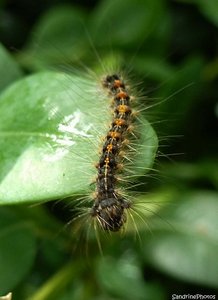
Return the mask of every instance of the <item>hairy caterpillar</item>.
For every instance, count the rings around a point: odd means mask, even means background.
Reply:
[[[90,197],[94,204],[92,204],[88,212],[101,228],[106,231],[118,231],[124,228],[127,218],[127,214],[128,210],[135,206],[133,198],[129,196],[127,189],[131,186],[131,180],[135,177],[142,175],[149,170],[152,164],[144,168],[143,166],[146,161],[145,150],[149,149],[147,154],[151,156],[153,162],[157,148],[157,139],[155,134],[148,123],[143,118],[138,116],[139,112],[133,108],[137,99],[131,93],[131,88],[125,82],[121,75],[110,73],[113,75],[107,75],[102,78],[101,83],[103,87],[103,92],[106,92],[106,102],[109,112],[111,106],[111,119],[108,128],[105,132],[101,146],[98,163],[96,164],[97,172],[95,183],[95,191],[94,195]],[[87,211],[85,210],[84,215],[87,216]]]
[[[56,72],[40,73],[24,79],[13,86],[3,96],[2,106],[16,98],[16,104],[20,120],[17,125],[13,121],[14,117],[5,119],[2,115],[2,130],[16,133],[12,142],[19,146],[16,155],[18,159],[12,170],[8,165],[0,191],[1,199],[7,198],[9,202],[32,202],[69,197],[84,194],[84,215],[89,215],[102,228],[107,231],[118,231],[125,226],[127,215],[127,211],[133,207],[133,202],[127,190],[136,182],[135,178],[142,176],[149,171],[152,166],[157,148],[157,138],[152,128],[141,113],[144,109],[144,103],[139,103],[142,98],[137,91],[119,71],[106,72],[104,66],[104,75],[91,77],[82,73],[66,74]],[[94,196],[89,185],[94,181],[95,191]],[[97,164],[97,179],[95,172],[94,164]],[[137,109],[141,104],[143,109]],[[33,185],[36,190],[32,193]],[[9,183],[12,188],[8,189]],[[22,185],[22,190],[18,187]]]
[[[119,163],[119,156],[122,150],[124,144],[128,144],[128,140],[126,136],[129,129],[132,116],[132,110],[130,106],[130,97],[124,83],[117,74],[109,75],[103,80],[103,86],[109,89],[109,94],[113,95],[113,102],[114,114],[110,129],[109,130],[105,139],[97,169],[98,169],[98,174],[96,182],[97,190],[96,196],[94,200],[94,205],[92,209],[92,215],[96,216],[103,229],[107,230],[116,231],[120,229],[125,221],[125,214],[124,210],[130,207],[129,202],[118,193],[115,188],[117,179],[115,174]]]

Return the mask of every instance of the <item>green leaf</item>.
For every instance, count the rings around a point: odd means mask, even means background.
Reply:
[[[98,148],[111,120],[111,112],[108,108],[108,97],[99,88],[93,80],[74,75],[68,75],[61,73],[44,72],[34,75],[18,82],[5,91],[0,100],[0,161],[1,165],[0,172],[0,194],[1,204],[11,203],[32,202],[61,198],[80,193],[85,194],[90,192],[90,185],[97,173],[94,165],[99,160]],[[138,177],[148,171],[153,163],[157,147],[157,137],[151,126],[144,118],[140,116],[141,122],[138,128],[141,134],[131,168]]]
[[[66,63],[68,58],[69,62],[71,62],[80,57],[83,51],[84,35],[85,37],[84,24],[85,14],[80,10],[72,6],[62,5],[64,6],[56,6],[47,12],[39,19],[32,32],[30,40],[25,48],[18,57],[19,61],[28,68],[37,69],[41,69],[49,65],[58,65],[62,62]]]
[[[0,289],[1,293],[6,293],[14,288],[18,283],[22,281],[29,271],[32,265],[34,260],[36,247],[36,243],[35,238],[32,232],[32,228],[27,224],[21,221],[19,223],[13,224],[6,227],[1,227],[0,232]]]
[[[10,55],[0,43],[0,91],[2,90],[11,83],[16,80],[22,77],[22,73],[19,67]]]
[[[199,192],[194,193],[177,195],[175,193],[172,198],[177,200],[179,204],[173,208],[168,207],[167,213],[161,216],[164,220],[166,217],[168,221],[172,226],[172,228],[164,226],[158,230],[154,228],[154,233],[152,238],[146,240],[146,245],[144,245],[144,258],[158,268],[178,278],[203,285],[214,287],[218,287],[218,220],[217,216],[218,208],[218,194],[206,191]]]
[[[135,46],[136,50],[138,41],[142,41],[147,36],[151,34],[155,26],[158,22],[158,19],[161,23],[162,14],[164,13],[163,2],[158,0],[138,0],[134,1],[128,0],[118,0],[116,1],[109,0],[105,1],[101,1],[99,5],[96,9],[90,21],[90,26],[92,31],[95,36],[95,41],[98,46],[106,43],[111,46],[119,45],[122,46],[131,44]],[[108,39],[104,39],[106,35]]]
[[[166,170],[164,172],[171,182],[172,184],[172,178],[174,183],[178,185],[178,182],[183,185],[185,184],[189,184],[193,182],[206,182],[212,186],[213,186],[218,189],[218,170],[217,168],[218,162],[216,158],[211,157],[207,159],[202,159],[197,163],[181,163],[176,165],[166,164],[162,165],[162,170]]]
[[[163,82],[168,78],[172,78],[173,75],[174,77],[175,72],[174,68],[168,63],[167,62],[157,58],[156,56],[143,56],[137,55],[137,56],[134,60],[134,64],[135,68],[140,74],[145,75],[143,74],[148,74],[150,80],[151,79],[156,80],[162,82]]]
[[[56,272],[53,276],[38,289],[36,290],[35,294],[31,295],[28,299],[29,300],[47,300],[52,299],[56,300],[61,299],[65,299],[63,295],[63,290],[65,292],[64,293],[69,292],[70,288],[70,284],[74,283],[77,279],[76,276],[78,273],[78,262],[80,262],[79,260],[72,265],[69,263]],[[74,299],[69,297],[68,297],[67,299]],[[80,268],[81,270],[81,266],[80,264]]]
[[[204,15],[217,26],[218,26],[218,4],[217,0],[211,0],[207,1],[201,0],[193,0],[192,2],[196,4]]]
[[[197,106],[199,102],[200,97],[199,96],[203,89],[202,75],[203,69],[203,58],[196,56],[194,57],[187,57],[179,68],[177,72],[175,71],[171,73],[171,77],[167,77],[167,81],[162,84],[155,95],[155,97],[162,99],[163,102],[158,105],[154,106],[154,113],[164,115],[167,120],[167,123],[165,123],[164,134],[173,132],[177,134],[180,132],[184,133],[183,131],[183,127],[186,123],[188,115],[192,112],[193,107]]]
[[[121,299],[131,300],[134,299],[140,300],[153,299],[163,299],[163,295],[162,291],[159,286],[154,284],[150,283],[145,284],[142,274],[142,270],[132,254],[127,251],[125,254],[118,258],[107,256],[102,259],[99,259],[97,265],[97,278],[102,290],[108,295],[112,295]],[[127,288],[130,282],[134,288]]]
[[[218,24],[218,4],[217,0],[207,0],[209,1],[201,0],[176,0],[179,2],[183,2],[193,4],[195,4],[204,15],[217,26]]]

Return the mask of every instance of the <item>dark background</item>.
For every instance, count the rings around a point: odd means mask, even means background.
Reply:
[[[214,212],[218,217],[218,175],[217,171],[218,135],[217,119],[218,115],[217,89],[218,83],[218,5],[216,1],[154,1],[150,0],[126,1],[6,1],[0,1],[0,40],[25,74],[33,73],[47,67],[56,67],[63,63],[78,67],[82,63],[97,71],[99,63],[94,48],[104,62],[118,56],[119,64],[125,69],[130,67],[135,81],[142,83],[143,94],[146,94],[152,107],[147,116],[155,128],[160,139],[160,147],[155,167],[161,172],[156,181],[153,177],[148,179],[147,190],[157,202],[169,192],[169,200],[173,205],[164,205],[163,211],[158,212],[159,220],[168,220],[176,230],[167,229],[164,221],[159,225],[150,226],[152,233],[144,227],[140,233],[142,242],[135,244],[133,235],[127,234],[126,238],[116,238],[110,242],[108,237],[102,244],[107,249],[103,259],[94,240],[81,241],[75,252],[70,254],[76,240],[70,237],[71,233],[65,232],[53,241],[38,233],[34,257],[30,266],[26,267],[26,273],[4,288],[4,293],[14,290],[14,299],[27,299],[32,300],[55,299],[171,299],[171,294],[217,294],[218,282],[218,271],[216,267],[218,243],[218,222],[214,223]],[[69,211],[58,203],[56,206],[48,205],[40,211],[31,213],[37,229],[38,214],[44,217],[43,225],[58,230],[68,221]],[[28,207],[13,207],[9,207],[22,217],[28,213]],[[84,243],[88,243],[88,255],[81,258],[80,247],[84,248]],[[44,287],[48,288],[46,296],[39,296]],[[3,206],[2,217],[6,213]],[[189,213],[194,219],[190,222]],[[168,249],[161,246],[168,245]]]

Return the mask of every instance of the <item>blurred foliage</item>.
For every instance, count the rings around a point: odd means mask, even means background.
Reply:
[[[46,1],[5,1],[0,1],[0,34],[2,45],[0,49],[0,78],[1,100],[8,94],[17,106],[1,106],[1,128],[18,120],[21,112],[25,120],[21,127],[32,131],[32,118],[44,128],[43,115],[39,105],[47,83],[53,91],[53,95],[59,92],[59,87],[53,87],[49,77],[38,75],[26,76],[53,68],[68,71],[88,68],[98,73],[103,66],[112,67],[118,65],[133,76],[133,81],[140,82],[150,108],[145,111],[145,116],[151,121],[159,136],[160,146],[155,168],[158,173],[146,178],[146,194],[139,196],[144,204],[143,210],[147,209],[145,221],[137,220],[138,231],[130,230],[124,235],[117,234],[101,237],[102,256],[99,250],[94,232],[84,236],[77,230],[79,237],[66,224],[72,217],[73,211],[64,205],[68,201],[36,206],[20,204],[22,198],[20,192],[26,184],[20,180],[16,202],[20,205],[7,205],[3,196],[10,195],[14,181],[18,179],[15,172],[5,187],[5,194],[1,197],[0,222],[0,297],[13,291],[13,299],[44,300],[94,299],[171,299],[171,294],[216,294],[218,289],[218,156],[217,120],[218,116],[217,87],[218,69],[218,2],[214,0],[180,0],[176,1],[158,0]],[[10,151],[4,152],[6,141],[5,132],[1,131],[1,166],[2,184],[7,177],[2,166],[7,164],[8,170],[16,171],[15,150],[23,152],[26,146],[22,141],[11,140]],[[36,92],[34,102],[27,103],[34,90]],[[26,106],[30,107],[33,115],[27,113]],[[20,149],[15,148],[17,144],[22,145]]]

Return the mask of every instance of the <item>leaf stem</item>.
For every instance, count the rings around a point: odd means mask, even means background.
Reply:
[[[78,269],[77,266],[80,261],[79,261],[75,263],[77,264],[71,265],[73,264],[69,263],[66,265],[60,270],[49,280],[32,296],[31,296],[26,300],[40,300],[59,299],[58,295],[61,294],[68,284],[72,281],[72,276],[73,278]]]

